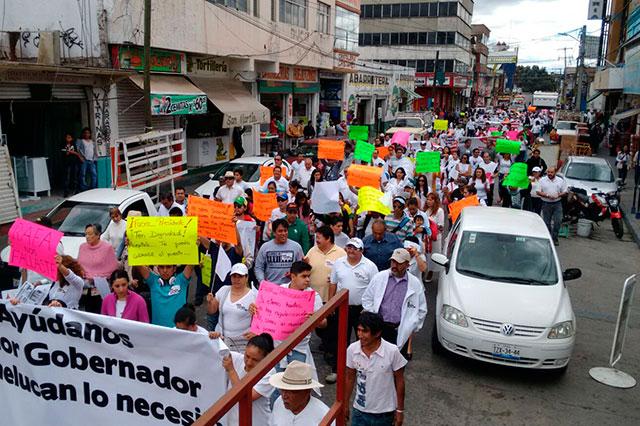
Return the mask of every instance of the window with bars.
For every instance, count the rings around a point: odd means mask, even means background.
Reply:
[[[459,16],[468,24],[472,16],[456,1],[449,1],[447,2],[431,2],[409,3],[377,4],[361,5],[361,19],[397,18],[404,17],[454,17]],[[225,1],[223,0],[214,0],[217,1]]]
[[[214,0],[213,3],[221,4],[222,5],[239,10],[244,12],[248,12],[248,1],[246,0]]]
[[[325,34],[329,34],[330,22],[330,6],[320,2],[318,2],[317,19],[317,31]]]
[[[300,27],[307,28],[307,6],[308,8],[307,0],[280,0],[280,22],[281,22]]]
[[[456,32],[396,32],[392,33],[364,33],[360,34],[360,44],[372,46],[383,45],[401,46],[404,45],[458,45],[465,48],[465,40],[468,44],[468,40]]]

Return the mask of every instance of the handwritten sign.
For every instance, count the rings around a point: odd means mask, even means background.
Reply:
[[[287,288],[265,281],[261,281],[257,297],[255,303],[258,309],[257,313],[253,316],[250,331],[256,334],[267,332],[276,340],[284,340],[300,326],[306,321],[307,314],[313,312],[315,295],[315,291],[301,291]]]
[[[527,172],[528,170],[527,164],[522,162],[518,162],[511,165],[509,172],[504,181],[502,186],[521,188],[525,189],[528,188],[530,183]]]
[[[253,197],[253,212],[256,218],[262,221],[267,221],[270,219],[272,211],[276,208],[278,208],[278,205],[276,197],[277,193],[262,193],[254,190]]]
[[[431,152],[417,152],[416,157],[416,173],[440,173],[440,153],[435,151]]]
[[[411,134],[407,132],[403,131],[398,131],[393,134],[391,141],[391,145],[395,145],[393,144],[402,146],[406,148],[408,147],[408,143],[411,136]]]
[[[349,139],[359,141],[368,141],[369,137],[369,126],[350,125],[349,128],[349,134],[348,132]]]
[[[384,146],[380,146],[375,148],[376,152],[377,151],[379,158],[382,158],[383,160],[388,156],[390,155],[390,147]]]
[[[363,186],[358,192],[358,208],[357,213],[359,214],[362,212],[371,211],[380,213],[386,216],[391,213],[391,209],[381,201],[384,193],[378,189],[368,186]]]
[[[354,158],[368,163],[371,162],[373,153],[376,149],[374,145],[361,140],[356,143],[354,154]]]
[[[477,195],[472,195],[474,196],[467,197],[455,202],[449,204],[449,212],[452,220],[455,224],[455,222],[464,208],[471,206],[479,206],[480,204]]]
[[[437,131],[446,131],[448,128],[448,120],[442,120],[436,119],[438,120],[434,120],[433,129]]]
[[[202,284],[207,287],[211,287],[212,270],[213,268],[211,255],[207,254],[203,256],[202,261],[201,271],[202,277]]]
[[[503,136],[503,133],[500,131],[492,131],[491,133],[491,137],[499,137]]]
[[[260,166],[260,185],[264,185],[264,184],[269,178],[273,176],[274,168],[273,166]],[[282,176],[286,178],[287,174],[286,173],[286,168],[282,167],[281,170],[282,172]]]
[[[318,142],[318,159],[337,160],[344,160],[345,155],[344,154],[345,143],[342,141],[320,139]]]
[[[128,248],[128,261],[131,266],[144,265],[194,265],[198,264],[198,250],[197,246],[198,226],[198,217],[128,217],[126,230],[129,243]]]
[[[219,201],[206,199],[201,197],[193,196],[189,196],[187,207],[187,216],[194,216],[198,217],[198,235],[209,237],[221,242],[225,242],[236,245],[237,241],[236,227],[233,221],[234,213],[234,208],[233,204],[223,203]]]
[[[358,188],[366,186],[370,186],[376,188],[380,187],[381,176],[383,172],[383,168],[379,167],[352,164],[347,170],[347,181],[349,185]]]
[[[514,130],[506,132],[506,138],[513,141],[518,140],[518,136],[519,132],[517,130]]]
[[[519,154],[521,142],[517,141],[513,141],[505,139],[497,139],[496,143],[496,147],[495,149],[497,153],[502,153]]]
[[[10,265],[24,268],[38,273],[54,281],[57,279],[57,266],[55,262],[56,250],[59,243],[63,235],[63,233],[29,221],[18,218],[11,227],[9,231],[9,240],[11,246],[9,260]]]

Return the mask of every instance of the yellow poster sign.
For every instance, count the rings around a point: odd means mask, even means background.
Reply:
[[[384,215],[388,215],[391,211],[389,207],[384,204],[380,199],[384,196],[383,192],[375,188],[368,186],[361,187],[358,192],[358,214],[364,211],[371,211],[378,212]]]
[[[198,217],[129,217],[127,221],[128,255],[128,261],[131,266],[144,265],[194,265],[198,264],[197,232],[198,228]]]

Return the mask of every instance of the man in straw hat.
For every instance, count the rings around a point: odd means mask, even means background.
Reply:
[[[274,404],[272,414],[273,424],[277,426],[294,425],[306,426],[319,424],[329,409],[323,402],[311,395],[312,389],[320,388],[324,386],[313,379],[313,366],[294,359],[287,367],[284,372],[274,374],[269,378],[269,383],[280,391],[281,395]]]

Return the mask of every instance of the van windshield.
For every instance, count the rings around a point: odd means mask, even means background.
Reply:
[[[110,221],[109,209],[117,206],[105,204],[99,204],[78,202],[66,200],[47,215],[51,219],[53,228],[63,232],[65,236],[84,236],[86,224],[99,224],[103,232],[106,228]]]
[[[461,274],[492,281],[528,285],[555,285],[558,281],[555,257],[550,243],[547,239],[516,235],[469,231],[464,231],[462,236],[456,262],[456,270]]]

